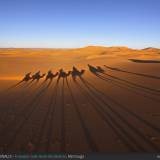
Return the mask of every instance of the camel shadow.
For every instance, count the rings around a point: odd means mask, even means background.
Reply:
[[[83,68],[80,72],[74,65],[71,72],[72,78],[75,82],[77,77],[82,78],[83,74],[84,76],[85,70]]]
[[[137,89],[138,90],[142,91],[149,94],[159,95],[160,91],[160,90],[151,88],[137,83],[121,78],[107,73],[107,72],[100,67],[99,66],[97,67],[92,66],[88,64],[89,70],[89,71],[95,75],[99,78],[103,79],[107,79],[109,77],[113,80],[117,82],[118,83],[122,83],[133,88],[133,87]]]
[[[64,79],[70,75],[71,75],[71,71],[68,71],[67,73],[62,69],[59,70],[59,75],[57,81],[59,81],[62,77]]]
[[[108,69],[113,70],[118,72],[122,72],[135,75],[149,78],[156,79],[160,79],[160,77],[158,76],[150,75],[141,73],[133,72],[121,69],[120,68],[110,67],[106,65],[103,66],[106,67]]]
[[[55,74],[50,70],[49,70],[46,76],[45,81],[50,80],[50,81],[54,78],[58,76],[59,73],[57,71]]]

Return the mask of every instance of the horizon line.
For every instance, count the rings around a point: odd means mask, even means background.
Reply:
[[[77,49],[91,47],[103,47],[107,48],[116,47],[114,48],[119,47],[124,47],[130,49],[134,49],[138,50],[149,49],[149,48],[154,49],[160,49],[160,48],[154,47],[150,47],[138,48],[134,48],[123,45],[125,46],[121,45],[123,46],[112,45],[114,46],[97,45],[86,45],[88,46],[76,47],[63,47],[65,48],[61,47],[0,47],[0,49]]]

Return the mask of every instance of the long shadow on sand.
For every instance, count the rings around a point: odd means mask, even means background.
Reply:
[[[119,82],[116,81],[116,80],[106,77],[104,77],[98,74],[95,74],[96,77],[108,83],[108,82],[114,85],[114,86],[118,86],[118,87],[126,90],[136,95],[137,95],[137,94],[142,96],[147,99],[149,99],[155,102],[158,102],[159,104],[160,100],[154,97],[153,97],[152,93],[149,93],[145,91],[145,92],[138,89],[132,86]]]
[[[95,142],[94,141],[94,140],[91,135],[89,130],[88,129],[88,128],[85,123],[83,119],[82,115],[79,109],[79,106],[75,99],[73,92],[71,89],[70,85],[69,84],[68,79],[66,79],[66,81],[68,88],[69,89],[73,104],[74,104],[77,115],[80,121],[82,127],[84,131],[86,138],[86,140],[89,146],[92,151],[97,152],[98,150],[98,148]]]
[[[138,63],[160,63],[160,61],[158,60],[145,60],[133,59],[129,59],[130,61]]]
[[[86,92],[86,90],[82,87],[81,86],[76,80],[75,82],[77,86],[77,87],[86,100],[87,101],[90,103],[93,108],[106,124],[106,126],[109,126],[114,133],[122,140],[124,144],[128,149],[130,151],[137,151],[136,147],[129,142],[128,139],[133,139],[131,138],[130,137],[126,132],[123,128],[124,127],[119,126],[117,122],[112,118],[114,117],[111,117],[111,115],[107,113],[107,115],[99,103],[96,98]]]
[[[155,79],[160,79],[160,77],[158,76],[150,75],[141,73],[133,72],[125,70],[118,68],[112,67],[105,65],[104,65],[107,69],[119,72],[122,72],[135,75],[139,76],[144,77]]]
[[[128,148],[132,150],[132,151],[138,148],[138,150],[145,151],[146,149],[145,147],[138,143],[136,139],[125,130],[123,128],[120,124],[120,123],[118,124],[114,118],[114,116],[118,117],[122,122],[124,124],[131,130],[136,134],[142,139],[144,140],[144,142],[148,144],[154,151],[158,151],[159,149],[159,147],[149,140],[148,139],[147,137],[136,128],[130,124],[129,124],[127,120],[115,110],[114,109],[114,108],[104,101],[101,96],[97,93],[97,89],[96,91],[90,86],[86,82],[81,76],[80,78],[81,80],[84,85],[84,87],[81,87],[79,83],[73,79],[84,96],[85,97],[86,97],[88,101],[90,101],[94,108],[100,115],[105,121],[112,129],[123,141],[128,147]],[[106,115],[111,120],[113,124],[112,124],[107,120]],[[131,139],[132,143],[130,143],[126,140],[126,136],[130,141]],[[104,107],[106,108],[106,107],[111,111],[107,112],[104,108]],[[125,139],[123,136],[121,135],[125,135]],[[135,146],[133,147],[133,142]],[[120,105],[121,107],[122,109],[122,105]],[[117,132],[117,128],[119,129]],[[117,101],[116,104],[118,104]],[[130,112],[131,111],[127,112],[130,113]],[[121,132],[121,133],[119,132],[120,130]],[[136,145],[136,148],[133,148],[135,147]],[[99,100],[100,102],[97,101]],[[145,123],[146,125],[146,120]],[[105,112],[105,116],[104,114]],[[113,99],[112,100],[113,102]],[[115,101],[114,102],[115,104]],[[97,107],[98,106],[100,107]],[[124,110],[124,107],[123,108]],[[124,134],[121,134],[122,133]]]
[[[107,73],[100,67],[95,68],[94,66],[88,65],[89,69],[92,73],[99,73],[110,77],[119,81],[124,82],[127,84],[134,86],[138,88],[140,88],[144,90],[146,90],[152,92],[152,94],[157,94],[155,93],[159,94],[160,92],[160,90],[156,89],[150,88],[146,86],[141,85],[127,80],[120,78],[116,76],[111,75]]]
[[[14,113],[16,109],[16,107],[20,106],[25,103],[28,103],[28,101],[32,95],[33,96],[35,94],[37,93],[35,92],[39,92],[39,90],[43,88],[45,84],[45,82],[44,80],[41,84],[40,83],[38,87],[37,84],[38,86],[38,82],[31,83],[33,84],[27,87],[24,88],[23,86],[21,89],[22,91],[16,96],[18,97],[15,97],[12,99],[10,101],[7,107],[6,105],[5,108],[6,112],[4,114],[6,115],[3,115],[3,121],[7,120],[7,118],[9,115]],[[34,85],[34,88],[30,88],[33,87],[31,86]]]
[[[59,72],[60,74],[60,79],[61,77],[63,81],[62,86],[61,95],[62,99],[61,104],[62,102],[61,107],[61,143],[60,148],[61,152],[65,152],[66,150],[66,139],[65,134],[66,136],[65,121],[65,117],[64,102],[64,97],[65,99],[64,94],[64,92],[65,78],[66,80],[69,75],[70,77],[71,71],[68,71],[68,73],[64,72],[62,68]]]
[[[90,90],[102,98],[103,97],[104,97],[110,101],[114,104],[118,106],[118,107],[126,112],[138,120],[146,125],[159,133],[160,133],[160,128],[159,128],[156,126],[155,126],[151,123],[142,118],[142,117],[131,111],[125,106],[116,101],[115,99],[108,95],[107,95],[101,91],[99,90],[92,84],[86,80],[85,81],[82,77],[81,80],[86,87],[86,84],[88,89],[88,86]]]
[[[27,81],[28,83],[29,79],[30,81],[32,77],[31,76],[31,72],[27,73],[23,79],[19,82],[15,84],[1,92],[1,94],[9,94],[13,89],[17,89],[16,88],[21,86],[22,84],[22,86],[26,84]]]
[[[45,74],[40,75],[40,71],[31,76],[31,72],[27,73],[21,81],[15,84],[1,92],[1,94],[7,94],[8,93],[9,95],[10,92],[18,87],[27,87],[32,84],[32,83],[36,81],[39,82],[39,80],[45,76]]]
[[[53,131],[53,120],[55,112],[56,102],[57,102],[57,98],[58,86],[59,82],[58,79],[55,83],[54,88],[53,86],[52,93],[50,99],[50,100],[47,106],[48,106],[45,116],[42,123],[40,131],[38,135],[37,141],[35,143],[35,151],[39,151],[40,143],[41,145],[42,138],[44,134],[45,128],[47,125],[47,121],[49,124],[48,123],[47,134],[47,142],[45,144],[46,151],[48,151],[50,147],[50,142]]]
[[[153,96],[153,95],[158,96],[160,96],[160,90],[153,89],[148,87],[144,86],[128,81],[112,75],[108,74],[105,72],[104,71],[104,70],[99,67],[96,68],[90,65],[89,64],[89,69],[91,73],[92,73],[99,78],[105,81],[106,79],[106,81],[110,81],[110,82],[118,84],[117,86],[121,86],[121,88],[123,84],[123,88],[129,88],[129,90],[132,89],[136,90],[134,92],[138,93],[137,91],[144,92],[145,94],[149,94]],[[151,99],[155,99],[155,101],[159,101],[158,99],[154,98],[152,98],[150,95],[150,100]],[[144,97],[148,97],[149,99],[149,96],[145,95]],[[140,94],[142,95],[142,93],[139,93]]]
[[[97,145],[94,140],[90,132],[83,119],[82,113],[80,112],[79,105],[76,100],[73,92],[67,78],[66,77],[66,82],[68,89],[69,90],[72,101],[75,108],[75,110],[77,114],[78,118],[80,121],[82,128],[83,128],[86,139],[86,141],[88,144],[91,150],[91,151],[96,152],[98,152],[98,148]]]
[[[46,136],[47,140],[44,144],[45,148],[45,151],[48,152],[50,151],[52,141],[51,141],[53,134],[54,129],[53,124],[54,119],[55,115],[55,109],[57,101],[58,88],[60,80],[62,80],[61,95],[61,114],[61,141],[60,151],[65,152],[65,144],[66,146],[65,137],[65,127],[64,122],[65,124],[64,115],[64,83],[65,78],[70,75],[70,71],[67,73],[63,71],[63,69],[62,68],[59,72],[59,76],[58,77],[55,85],[53,89],[53,93],[51,97],[50,103],[48,105],[48,109],[42,125],[38,139],[36,143],[36,151],[40,150],[39,149],[39,145],[42,139],[42,136],[45,134],[43,133],[44,131],[48,120],[48,128],[46,128],[47,131]],[[49,113],[50,115],[50,120],[49,117]]]
[[[2,132],[0,132],[0,137],[3,137],[3,140],[1,140],[1,145],[4,145],[5,143],[4,150],[5,151],[7,151],[9,146],[13,145],[14,142],[17,136],[20,132],[24,126],[24,125],[26,122],[30,117],[34,111],[36,111],[37,108],[38,110],[38,104],[40,96],[44,97],[44,94],[50,86],[52,82],[51,80],[47,85],[47,86],[41,89],[31,100],[28,104],[24,105],[23,109],[22,109],[12,121],[13,122],[8,123],[2,130]],[[18,115],[23,115],[23,117],[24,119],[20,121],[20,123],[17,127],[15,126],[16,122],[19,117]],[[16,131],[12,132],[12,135],[8,137],[9,134],[12,129]]]
[[[24,87],[27,83],[28,82],[22,81],[19,82],[12,86],[0,92],[0,96],[2,100],[3,98],[3,97],[11,95],[15,89],[20,89]]]
[[[94,92],[88,86],[82,87],[76,81],[77,87],[78,85],[80,90],[81,89],[85,97],[89,97],[91,99],[87,101],[90,101],[93,107],[94,104],[94,107],[99,114],[112,129],[113,129],[113,127],[115,132],[119,132],[119,136],[123,141],[132,151],[136,150],[141,151],[147,151],[147,147],[146,149],[145,146],[138,142],[134,135],[136,134],[139,138],[143,140],[153,151],[158,151],[160,150],[158,146],[148,139],[148,137],[140,131],[134,126],[133,126],[119,113],[110,105],[103,100],[105,99],[103,99]],[[125,128],[128,128],[134,134],[130,134],[130,132],[129,131],[124,129],[124,125],[126,126]],[[109,118],[112,122],[112,127],[111,124],[107,119]],[[122,135],[124,136],[125,134],[125,138],[123,137],[122,139]],[[110,111],[106,111],[106,107],[108,110]],[[119,119],[118,122],[116,119]],[[121,122],[119,122],[120,119]],[[122,123],[123,125],[121,125]],[[114,128],[113,126],[114,124]],[[120,133],[121,131],[121,135]]]
[[[83,77],[79,75],[79,73],[78,69],[76,69],[72,71],[72,76],[73,80],[75,83],[78,89],[84,97],[86,100],[87,101],[90,103],[93,108],[102,119],[103,119],[107,126],[111,126],[110,127],[114,132],[123,142],[130,151],[136,151],[135,145],[134,147],[129,141],[128,143],[128,139],[132,139],[132,141],[134,141],[131,136],[127,134],[125,130],[124,131],[123,127],[119,126],[119,125],[109,113],[105,113],[105,111],[102,104],[101,103],[97,101],[97,97],[93,97],[95,96],[91,94],[85,89],[87,89],[86,86],[84,87],[81,86],[76,79],[78,76],[81,80],[82,78]]]

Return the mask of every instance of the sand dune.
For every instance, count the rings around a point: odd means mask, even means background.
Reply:
[[[127,63],[128,59],[152,60],[160,61],[160,54],[159,56],[160,50],[158,49],[152,49],[138,50],[132,49],[125,47],[109,47],[93,46],[89,46],[87,47],[75,49],[20,49],[22,48],[17,49],[11,48],[13,49],[0,49],[0,79],[4,79],[5,76],[8,80],[8,78],[11,77],[11,79],[16,79],[13,77],[21,77],[27,72],[32,71],[30,72],[35,72],[38,70],[45,72],[50,69],[54,69],[57,70],[62,67],[67,70],[71,68],[74,64],[82,68],[85,67],[85,69],[88,63],[104,64],[109,63],[113,64],[117,64],[122,62]]]
[[[129,153],[160,152],[160,131],[159,116],[160,110],[159,106],[160,102],[160,67],[159,63],[133,63],[127,59],[143,59],[141,60],[151,59],[160,60],[158,49],[148,49],[140,50],[130,49],[126,47],[110,47],[88,46],[89,47],[74,49],[1,49],[0,52],[0,116],[0,152],[15,152],[71,152],[75,153],[79,152],[122,153]],[[31,75],[40,70],[40,75],[46,74],[40,78],[36,76],[22,81],[24,74],[31,72]],[[50,75],[46,80],[48,70],[52,70],[55,76]]]

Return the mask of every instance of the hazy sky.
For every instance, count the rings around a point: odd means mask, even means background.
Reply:
[[[63,47],[63,48],[70,47],[80,47],[88,45],[102,45],[111,46],[116,45],[121,46],[128,46],[133,48],[156,47],[160,47],[160,0],[0,0],[0,47],[54,47],[58,48]]]

